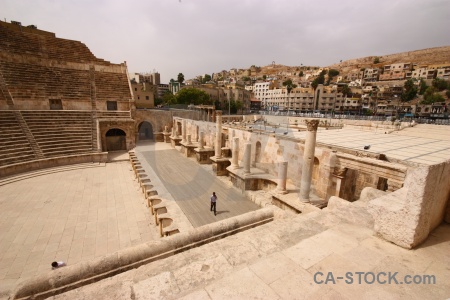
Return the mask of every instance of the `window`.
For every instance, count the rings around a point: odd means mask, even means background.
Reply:
[[[107,101],[107,110],[117,110],[117,101]]]
[[[135,86],[134,90],[137,91],[137,88]]]
[[[145,96],[146,100],[149,100],[149,96]]]
[[[50,109],[53,110],[62,110],[63,108],[62,109],[62,104],[61,99],[49,99]]]

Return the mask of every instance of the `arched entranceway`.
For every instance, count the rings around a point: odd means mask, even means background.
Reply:
[[[127,150],[126,147],[126,134],[123,130],[115,128],[111,129],[106,132],[106,150],[109,151]]]
[[[141,140],[153,140],[154,138],[153,133],[153,129],[152,124],[146,121],[144,121],[138,125],[138,139]]]

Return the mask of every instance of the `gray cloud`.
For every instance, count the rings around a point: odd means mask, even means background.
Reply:
[[[322,0],[313,1],[273,0],[230,0],[226,1],[190,0],[134,0],[130,1],[108,0],[95,1],[13,0],[2,0],[0,18],[21,21],[23,25],[34,24],[41,29],[53,32],[59,37],[83,41],[96,56],[117,63],[127,61],[129,72],[160,71],[163,81],[175,78],[180,71],[189,79],[197,75],[233,68],[246,68],[252,65],[267,65],[273,62],[289,65],[316,65],[325,66],[342,60],[373,55],[381,55],[446,45],[450,45],[450,6],[448,0],[368,0],[362,1],[344,0],[340,1]]]

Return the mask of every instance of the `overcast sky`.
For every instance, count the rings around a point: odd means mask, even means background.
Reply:
[[[116,63],[127,61],[128,72],[151,72],[156,69],[161,75],[162,82],[167,82],[181,72],[189,79],[202,74],[208,74],[232,68],[247,68],[252,65],[263,66],[273,63],[288,65],[309,65],[326,66],[343,60],[374,55],[383,55],[434,47],[450,45],[450,0],[244,0],[71,0],[0,0],[0,17],[8,22],[12,20],[21,21],[23,25],[35,24],[40,29],[56,33],[57,37],[81,41],[87,45],[95,56]]]

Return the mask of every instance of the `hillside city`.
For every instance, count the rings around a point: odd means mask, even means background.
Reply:
[[[202,75],[192,79],[184,80],[184,76],[181,72],[176,79],[171,79],[168,84],[161,84],[159,73],[143,74],[134,73],[130,75],[137,109],[177,105],[202,104],[214,105],[216,109],[221,109],[228,114],[261,112],[266,114],[293,115],[301,114],[330,115],[343,117],[350,116],[375,116],[401,118],[420,118],[436,120],[448,119],[448,107],[450,96],[449,78],[450,74],[450,62],[425,64],[421,61],[410,61],[390,63],[386,64],[378,57],[365,58],[366,64],[357,64],[352,68],[346,68],[346,62],[327,67],[309,66],[298,66],[294,67],[279,65],[274,62],[267,66],[261,67],[253,65],[247,69],[233,69]],[[373,61],[367,63],[368,58]]]

